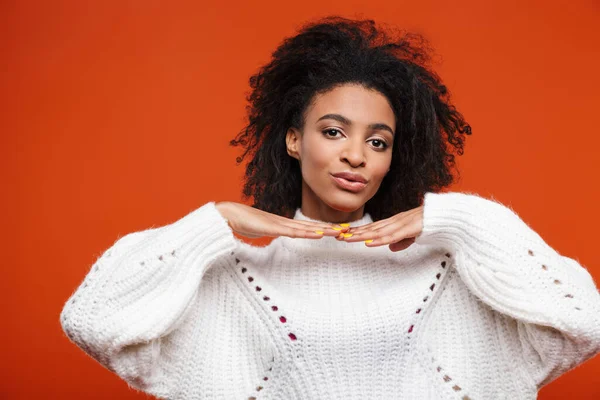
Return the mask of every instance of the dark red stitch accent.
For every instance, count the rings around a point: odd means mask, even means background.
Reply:
[[[289,338],[293,341],[296,341],[297,339],[296,335],[293,333],[288,333]],[[285,323],[288,321],[287,320],[285,316],[280,316],[279,319],[281,323]],[[255,291],[259,292],[263,290],[262,289],[259,285],[255,286]],[[278,307],[274,305],[270,307],[274,311],[278,311]],[[266,301],[270,300],[270,297],[265,295],[264,297],[263,295],[263,300]],[[254,278],[252,276],[248,276],[248,280],[249,282],[253,282]],[[242,268],[242,273],[244,273],[248,270],[246,268]],[[263,386],[259,386],[256,390],[261,390]],[[236,258],[236,262],[237,264],[240,260]],[[268,377],[264,377],[265,382],[267,379],[268,381]]]
[[[573,295],[569,294],[568,294],[566,295],[565,296],[565,297],[572,298],[573,298]]]
[[[162,255],[157,258],[162,261],[163,260],[163,256]]]
[[[528,252],[529,255],[533,256],[534,255],[533,251],[529,249]]]
[[[411,325],[408,331],[408,333],[411,333],[413,329],[414,325]]]
[[[237,265],[240,261],[237,257],[235,260],[235,261]]]
[[[428,296],[425,296],[423,300],[423,302],[426,302],[428,298]]]
[[[259,391],[263,389],[263,387],[262,386],[258,386],[256,390]]]
[[[441,264],[441,265],[444,269],[446,265],[446,263],[444,260]]]
[[[451,254],[449,253],[444,254],[446,255],[446,257],[450,258],[451,256]]]
[[[436,277],[439,281],[441,274],[442,273],[438,273],[436,276]]]
[[[242,273],[245,273],[247,270],[244,266],[241,270]]]
[[[266,381],[268,380],[268,377],[264,377],[263,380]]]
[[[430,290],[433,291],[434,287],[435,287],[435,283],[430,286]]]
[[[419,309],[418,308],[416,312],[417,314],[420,313],[421,309],[422,308],[420,308]]]
[[[546,265],[542,265],[542,269],[547,270],[548,269]]]

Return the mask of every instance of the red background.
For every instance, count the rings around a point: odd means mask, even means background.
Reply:
[[[240,201],[242,168],[234,165],[238,150],[228,148],[228,141],[243,127],[248,77],[267,61],[282,38],[293,35],[303,22],[329,14],[371,18],[427,35],[439,56],[436,69],[453,94],[454,101],[474,130],[458,163],[463,177],[451,190],[476,192],[510,206],[558,252],[578,259],[599,280],[597,228],[600,224],[597,154],[599,144],[597,125],[600,85],[600,4],[596,1],[381,1],[223,2],[95,1],[1,1],[0,5],[0,88],[2,95],[0,130],[3,225],[3,322],[1,398],[11,399],[56,398],[145,398],[69,342],[59,325],[59,312],[98,256],[119,237],[127,233],[172,222],[210,200]],[[600,356],[564,375],[540,391],[539,399],[599,399]]]

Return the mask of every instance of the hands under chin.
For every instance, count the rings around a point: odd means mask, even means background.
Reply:
[[[424,205],[418,207],[404,212],[399,213],[391,217],[368,224],[356,227],[345,227],[336,239],[348,242],[354,242],[363,241],[369,247],[388,245],[391,251],[399,251],[408,248],[422,232],[423,228],[423,215]]]
[[[423,206],[399,213],[391,217],[368,224],[356,227],[348,227],[343,224],[338,227],[319,222],[296,220],[269,213],[243,204],[230,202],[220,202],[215,205],[217,209],[224,217],[233,231],[243,236],[251,238],[286,236],[300,238],[320,239],[324,236],[331,236],[343,241],[352,242],[364,241],[368,247],[388,245],[391,251],[400,251],[409,247],[421,233],[423,228]]]

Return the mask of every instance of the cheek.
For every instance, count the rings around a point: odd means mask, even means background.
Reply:
[[[386,157],[380,157],[375,160],[373,160],[371,164],[372,168],[370,172],[371,178],[376,184],[377,189],[386,175],[390,167],[391,161],[391,155]]]
[[[378,159],[376,163],[374,163],[374,170],[373,175],[377,176],[382,180],[385,176],[389,170],[391,163],[391,155],[387,155],[386,157],[382,157]]]
[[[336,151],[335,146],[329,145],[318,140],[313,135],[304,142],[302,152],[302,172],[305,178],[315,177],[316,176],[326,174],[329,172],[330,166],[336,159]]]
[[[326,180],[328,173],[330,164],[328,159],[321,154],[319,155],[312,154],[310,157],[303,157],[303,163],[302,161],[301,171],[303,179],[310,188],[320,194],[322,191],[327,189],[330,182]]]

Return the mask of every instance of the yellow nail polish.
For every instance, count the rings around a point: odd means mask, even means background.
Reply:
[[[351,233],[343,233],[343,235],[342,233],[343,237],[348,238],[354,235]]]
[[[340,231],[344,228],[337,227],[333,227],[331,228],[337,231]]]
[[[324,232],[322,231],[315,231],[315,233],[320,234],[324,234]]]
[[[364,243],[372,243],[373,241],[373,239],[369,239],[364,241],[366,242]]]
[[[348,227],[351,225],[347,223],[340,223],[339,225],[343,227]]]

